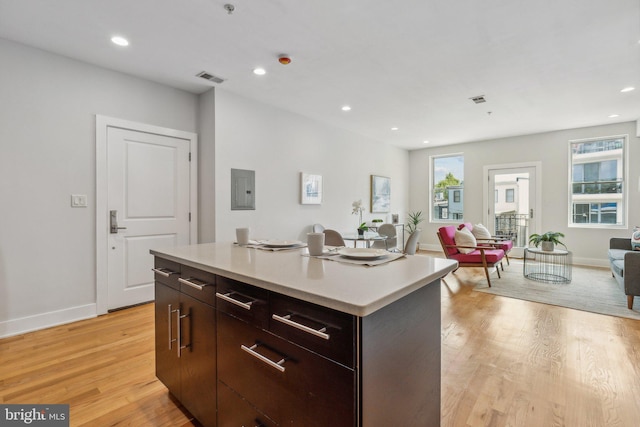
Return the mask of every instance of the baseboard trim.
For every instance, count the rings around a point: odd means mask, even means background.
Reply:
[[[436,245],[423,243],[419,243],[417,247],[421,250],[431,251],[440,252],[442,251],[442,246],[440,245]]]
[[[40,314],[6,321],[0,322],[0,338],[8,337],[64,324],[95,317],[97,316],[97,307],[95,303]]]
[[[587,266],[598,267],[609,267],[608,259],[598,259],[578,257],[573,257],[572,262],[573,265]],[[420,242],[419,247],[420,250],[433,251],[442,253],[442,249],[441,245],[437,245],[421,243]]]

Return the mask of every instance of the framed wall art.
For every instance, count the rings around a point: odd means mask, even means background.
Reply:
[[[386,213],[390,212],[390,178],[376,175],[371,175],[371,213]]]
[[[301,172],[301,204],[322,204],[323,187],[322,176],[318,175]]]

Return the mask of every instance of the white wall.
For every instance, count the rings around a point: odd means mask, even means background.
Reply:
[[[0,176],[0,336],[95,315],[96,290],[95,243],[95,115],[100,114],[164,127],[196,132],[198,96],[192,94],[0,39]],[[84,194],[88,196],[88,208],[70,208],[70,194]]]
[[[0,330],[1,337],[95,315],[96,290],[95,243],[95,114],[199,133],[199,241],[232,240],[235,226],[249,225],[261,236],[304,239],[307,227],[315,221],[341,230],[355,230],[357,219],[351,215],[351,202],[361,197],[368,207],[370,173],[392,177],[392,209],[404,217],[408,191],[408,155],[406,151],[373,143],[365,138],[219,91],[211,91],[199,96],[0,39],[0,147]],[[230,211],[229,175],[231,167],[257,170],[257,210],[249,212]],[[319,207],[299,205],[299,171],[323,174],[325,181],[325,203]],[[70,194],[87,194],[89,207],[70,208]],[[364,215],[368,219],[385,215]]]
[[[640,224],[640,190],[639,186],[640,138],[636,137],[636,122],[616,124],[558,131],[538,134],[418,150],[410,152],[410,201],[409,210],[422,210],[428,213],[429,199],[429,156],[463,152],[465,160],[464,218],[476,224],[483,221],[483,166],[491,165],[540,161],[542,165],[542,206],[538,207],[542,231],[550,230],[563,232],[566,236],[564,242],[573,253],[575,263],[607,266],[607,250],[610,237],[629,237],[634,225]],[[589,229],[568,227],[568,140],[616,135],[629,134],[628,152],[630,169],[628,186],[629,196],[629,216],[627,229]],[[439,223],[422,223],[421,243],[428,248],[440,248],[436,234]]]
[[[306,235],[313,223],[321,223],[328,228],[355,232],[359,220],[352,213],[352,202],[361,198],[368,209],[362,220],[369,220],[378,217],[391,220],[389,214],[370,214],[370,174],[391,177],[391,211],[404,218],[408,201],[408,151],[370,141],[363,137],[340,129],[330,128],[301,116],[273,108],[217,89],[216,94],[216,241],[231,241],[235,239],[235,227],[250,226],[253,237],[306,240]],[[254,170],[256,174],[256,211],[230,211],[230,172],[231,168]],[[300,172],[323,175],[324,200],[322,205],[300,205]]]
[[[199,134],[198,153],[199,158],[198,171],[198,223],[199,243],[207,243],[214,242],[216,237],[215,228],[215,161],[215,90],[213,89],[199,96],[198,113],[198,130]]]

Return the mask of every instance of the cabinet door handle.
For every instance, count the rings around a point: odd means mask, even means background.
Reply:
[[[290,321],[291,315],[281,316],[274,314],[271,317],[275,320],[313,335],[322,338],[326,340],[330,340],[330,335],[326,333],[326,327],[322,327],[321,329],[317,330],[291,320]]]
[[[183,284],[187,285],[201,291],[207,286],[210,286],[211,284],[200,281],[199,282],[201,283],[197,283],[190,281],[195,279],[191,278],[186,279],[180,278],[178,278],[178,281]]]
[[[241,345],[241,349],[256,358],[281,372],[285,372],[285,366],[281,366],[286,362],[286,357],[277,362],[275,362],[260,354],[254,350],[260,345],[256,344],[250,347],[246,347],[245,345]]]
[[[216,297],[228,302],[234,304],[243,308],[247,310],[251,310],[251,305],[256,301],[250,301],[245,303],[241,301],[235,299],[230,296],[234,293],[232,292],[228,292],[230,293],[223,294],[216,292]]]
[[[172,305],[168,303],[168,349],[172,351],[172,344],[175,340],[172,337],[172,323],[171,319],[172,315],[175,311],[176,310],[172,310]]]
[[[177,339],[175,340],[177,343],[177,357],[180,358],[182,349],[184,349],[188,347],[188,345],[181,345],[182,338],[181,335],[182,322],[181,322],[183,318],[188,317],[188,314],[181,314],[181,312],[180,308],[177,309],[173,311],[176,312],[177,326]]]
[[[152,271],[161,275],[165,277],[169,277],[174,274],[177,274],[177,272],[172,271],[165,268],[152,268]]]

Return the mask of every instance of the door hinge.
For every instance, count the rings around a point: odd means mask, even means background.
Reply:
[[[189,222],[191,222],[191,212],[189,212]]]
[[[188,158],[190,163],[191,161],[191,152],[189,152],[189,157]]]

